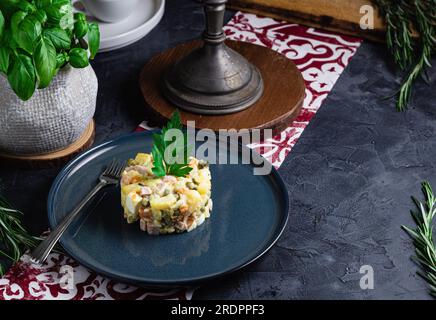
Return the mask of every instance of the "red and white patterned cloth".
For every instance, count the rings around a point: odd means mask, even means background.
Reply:
[[[289,127],[273,138],[261,143],[251,145],[277,168],[282,164],[286,156],[291,150],[307,125],[319,108],[361,43],[361,39],[330,33],[307,27],[249,14],[238,12],[232,19],[225,28],[228,39],[249,42],[268,47],[285,55],[296,63],[303,76],[306,86],[306,95],[301,113]],[[45,265],[40,268],[33,267],[26,262],[28,257],[24,256],[20,262],[14,265],[4,277],[0,279],[0,300],[19,299],[33,299],[38,300],[61,299],[67,300],[102,299],[191,299],[194,290],[171,290],[163,292],[151,292],[145,289],[119,283],[96,274],[80,265],[72,259],[64,255],[56,254],[51,254]],[[69,283],[65,277],[72,271],[74,278],[74,283]],[[146,122],[142,122],[140,128],[147,129]]]

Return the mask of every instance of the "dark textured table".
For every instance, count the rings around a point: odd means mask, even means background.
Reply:
[[[289,190],[291,207],[289,224],[279,242],[260,260],[242,271],[218,282],[206,284],[196,291],[194,298],[251,299],[332,299],[389,298],[400,299],[429,298],[425,284],[415,273],[417,268],[409,259],[414,252],[410,240],[400,228],[401,224],[414,225],[408,212],[412,205],[410,195],[420,195],[420,181],[428,179],[436,185],[436,131],[435,80],[428,86],[421,82],[416,88],[411,108],[403,113],[396,112],[392,101],[381,100],[396,88],[399,80],[388,65],[384,46],[364,43],[358,51],[317,114],[306,129],[299,141],[280,169]],[[163,50],[199,36],[203,29],[202,11],[199,5],[191,0],[168,0],[164,19],[149,35],[137,43],[113,52],[99,54],[93,64],[99,80],[98,106],[95,117],[97,126],[96,143],[130,132],[135,128],[140,120],[149,118],[137,81],[140,70],[150,57]],[[5,194],[11,202],[25,213],[25,225],[35,235],[47,229],[46,200],[50,186],[60,169],[22,170],[1,167],[0,178]],[[359,286],[361,265],[373,266],[375,282],[373,290],[362,290]]]
[[[221,283],[204,287],[197,292],[196,298],[325,299],[430,299],[425,282],[415,274],[417,267],[409,258],[415,252],[409,238],[400,228],[402,224],[414,226],[409,210],[413,207],[410,195],[421,196],[420,183],[426,178],[436,186],[436,105],[435,78],[429,86],[422,83],[417,84],[411,107],[408,111],[401,113],[395,111],[394,101],[382,100],[397,88],[399,80],[387,66],[384,46],[367,43],[363,43],[325,101],[279,170],[287,185],[290,196],[290,219],[285,231],[275,246],[259,261],[248,268],[241,274]],[[374,290],[361,290],[359,283],[362,276],[359,272],[362,265],[370,265],[374,271]]]

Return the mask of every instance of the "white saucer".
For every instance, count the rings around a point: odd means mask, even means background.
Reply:
[[[138,3],[137,8],[130,16],[116,23],[109,23],[100,21],[94,18],[86,11],[86,15],[99,24],[100,32],[101,35],[99,52],[104,52],[118,49],[131,44],[139,40],[148,34],[160,21],[164,13],[165,0],[140,0]],[[80,1],[73,1],[76,11],[85,11],[83,5],[80,4]]]

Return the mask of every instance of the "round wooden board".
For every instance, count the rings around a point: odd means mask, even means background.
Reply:
[[[36,155],[18,155],[0,154],[0,164],[29,168],[42,168],[55,167],[65,163],[81,152],[88,148],[93,144],[95,135],[95,125],[94,120],[92,120],[80,138],[66,148],[54,152]]]
[[[197,129],[207,128],[217,131],[221,129],[272,129],[276,133],[286,128],[300,112],[305,95],[305,88],[304,81],[300,72],[292,61],[281,54],[265,47],[243,42],[226,40],[227,45],[241,54],[257,67],[261,72],[264,83],[264,92],[260,100],[248,109],[233,114],[223,115],[201,115],[180,110],[184,124],[189,120],[194,120]],[[201,45],[201,41],[195,40],[167,50],[153,57],[144,67],[140,76],[140,86],[146,102],[154,111],[165,118],[169,118],[176,107],[163,97],[161,88],[162,78],[166,69],[195,48]]]

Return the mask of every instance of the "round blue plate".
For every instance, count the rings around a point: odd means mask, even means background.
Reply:
[[[213,210],[210,218],[201,226],[189,233],[155,236],[151,236],[139,230],[139,224],[127,224],[122,213],[119,187],[107,187],[68,229],[60,240],[63,247],[71,256],[85,266],[99,273],[118,280],[143,286],[154,285],[186,285],[216,278],[244,267],[264,254],[277,240],[285,227],[288,216],[288,196],[284,183],[275,169],[268,175],[253,175],[254,165],[242,164],[240,152],[238,164],[216,165],[211,164]],[[91,189],[97,183],[99,174],[112,159],[126,160],[133,157],[139,152],[150,152],[152,145],[151,133],[137,133],[121,137],[92,148],[72,161],[62,170],[52,186],[48,200],[48,216],[50,225],[53,229],[59,222]]]

